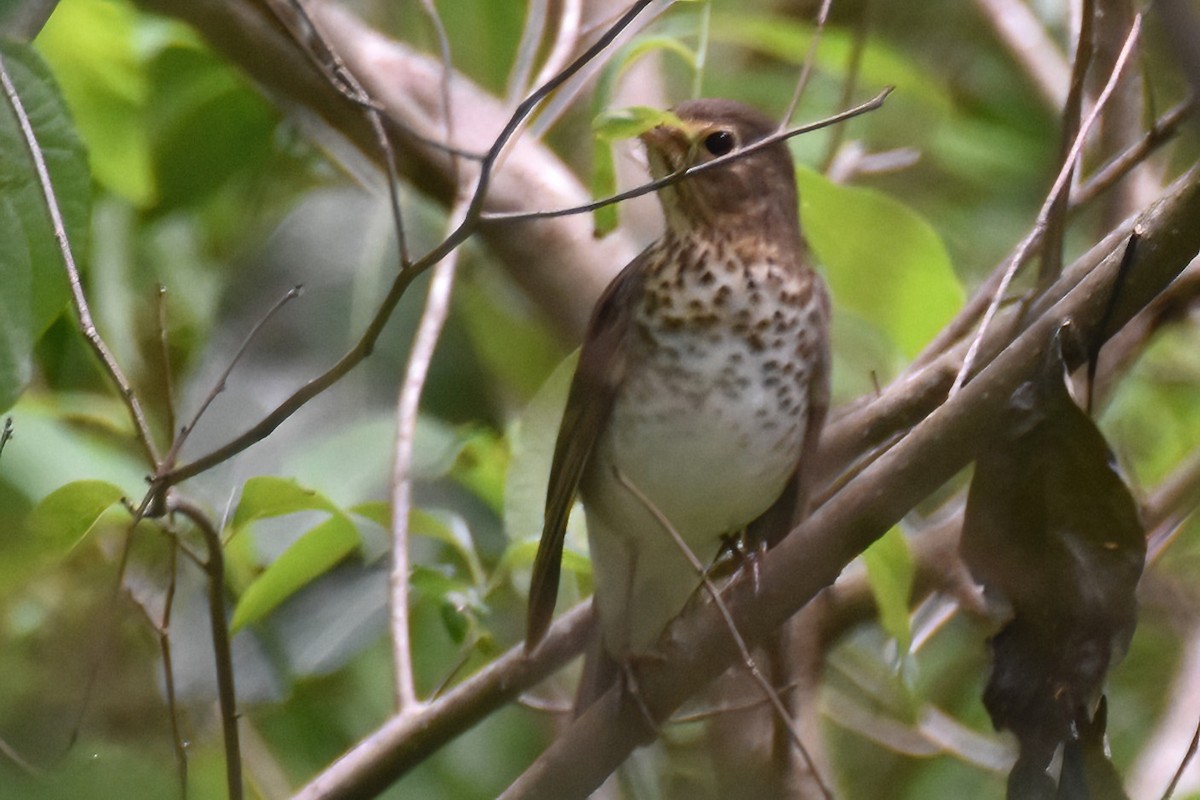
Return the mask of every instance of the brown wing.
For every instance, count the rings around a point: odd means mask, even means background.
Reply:
[[[610,415],[617,390],[624,377],[626,350],[625,341],[631,328],[632,314],[642,289],[643,277],[649,250],[632,260],[613,281],[599,300],[587,330],[556,442],[546,503],[543,531],[532,572],[527,619],[526,652],[532,651],[541,640],[549,627],[556,602],[566,524],[592,450]]]

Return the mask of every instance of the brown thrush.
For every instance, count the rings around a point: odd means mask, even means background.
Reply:
[[[789,522],[797,502],[799,470],[813,451],[829,400],[828,297],[822,281],[810,266],[799,224],[793,162],[786,144],[781,141],[658,190],[667,223],[664,235],[623,269],[598,301],[587,331],[556,444],[541,539],[531,582],[526,648],[532,650],[547,631],[555,604],[566,521],[578,490],[584,500],[603,650],[621,664],[650,651],[701,583],[700,576],[648,508],[618,477],[618,472],[662,513],[704,565],[714,561],[723,543],[770,511]],[[773,134],[776,124],[757,111],[735,101],[709,99],[686,102],[674,110],[682,126],[660,126],[641,135],[656,179],[724,155]]]

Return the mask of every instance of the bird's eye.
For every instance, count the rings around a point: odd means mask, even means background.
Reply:
[[[703,142],[705,149],[714,156],[720,157],[732,151],[735,145],[735,137],[729,130],[718,130],[708,135]]]

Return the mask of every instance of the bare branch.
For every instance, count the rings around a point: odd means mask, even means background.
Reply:
[[[757,665],[744,638],[739,631],[717,588],[710,577],[707,570],[678,531],[655,504],[619,469],[614,469],[616,478],[654,518],[659,526],[668,534],[698,576],[705,591],[720,613],[723,622],[738,651],[741,661],[773,709],[777,720],[783,724],[792,742],[800,752],[823,796],[830,800],[833,796],[817,767],[792,719],[791,715],[777,692]]]
[[[238,731],[238,719],[234,681],[232,652],[226,614],[224,557],[219,533],[202,510],[188,501],[173,496],[168,503],[168,510],[178,512],[189,520],[200,532],[205,542],[208,556],[204,566],[208,584],[208,608],[214,653],[220,711],[225,749],[227,786],[229,800],[241,800],[243,795],[242,767]]]
[[[73,302],[79,321],[81,331],[111,381],[115,384],[131,418],[144,454],[151,465],[157,469],[159,458],[150,428],[133,388],[94,324],[76,264],[48,169],[31,122],[1,57],[0,59],[0,83],[16,118],[35,168],[67,274]]]
[[[1066,189],[1075,162],[1093,125],[1115,87],[1140,32],[1142,16],[1137,14],[1109,80],[1090,113],[1080,126],[1074,142],[1064,158],[1058,175],[1044,203],[1033,228],[1018,247],[1012,258],[980,324],[979,331],[973,341],[950,391],[951,397],[960,389],[970,372],[983,337],[1007,291],[1008,286],[1016,272],[1025,261],[1035,242],[1043,236],[1051,213],[1058,203],[1060,196]]]
[[[413,674],[409,633],[409,553],[408,548],[411,505],[413,445],[420,400],[431,361],[449,311],[450,301],[457,265],[458,251],[454,251],[435,268],[428,292],[426,303],[410,353],[397,405],[395,455],[392,482],[392,529],[391,616],[397,710],[402,713],[410,712],[419,706]],[[448,221],[448,228],[458,227],[466,211],[465,203],[455,207]]]
[[[1070,271],[1060,281],[1063,299],[1051,305],[1038,303],[1026,331],[956,395],[811,515],[763,559],[757,590],[745,580],[733,583],[727,601],[740,630],[751,644],[762,639],[834,578],[847,563],[898,520],[913,506],[969,462],[979,435],[993,424],[1016,387],[1036,369],[1053,332],[1068,318],[1087,335],[1092,335],[1122,254],[1118,250],[1084,278],[1072,280]],[[613,690],[593,704],[506,793],[505,798],[582,797],[590,791],[647,736],[639,715]],[[695,608],[677,620],[661,663],[648,664],[638,672],[642,698],[658,719],[665,719],[684,700],[726,668],[737,656],[713,607]],[[1147,235],[1113,321],[1122,325],[1180,272],[1200,247],[1200,232],[1180,223],[1200,211],[1200,172],[1194,170],[1177,183],[1162,202],[1142,216]]]

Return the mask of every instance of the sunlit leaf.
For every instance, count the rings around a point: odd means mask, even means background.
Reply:
[[[42,549],[44,553],[63,554],[77,545],[90,531],[104,513],[121,500],[124,494],[120,487],[103,481],[85,480],[69,483],[52,492],[35,507],[29,516],[28,525],[30,532],[44,543]]]
[[[693,69],[697,66],[694,52],[675,37],[663,36],[638,37],[634,43],[622,49],[602,71],[593,98],[593,105],[597,112],[593,126],[596,133],[593,149],[593,169],[591,187],[593,198],[603,198],[615,194],[617,187],[613,148],[613,141],[638,135],[656,124],[677,119],[669,112],[641,107],[615,111],[608,111],[613,92],[622,75],[641,58],[654,52],[667,52],[678,56]],[[594,212],[595,235],[599,237],[611,232],[617,226],[618,214],[616,205],[608,205]]]
[[[960,308],[966,295],[956,276],[945,247],[937,233],[918,214],[896,200],[872,189],[836,185],[811,169],[801,167],[796,171],[801,200],[801,218],[805,234],[825,272],[836,304],[852,309],[887,332],[907,356],[914,356]]]
[[[662,124],[681,128],[683,124],[675,114],[670,111],[643,106],[626,107],[628,108],[606,110],[595,118],[592,125],[593,132],[601,141],[611,142],[616,140],[633,138]]]
[[[336,513],[304,534],[251,583],[239,599],[232,618],[231,628],[235,631],[260,619],[297,591],[326,572],[357,548],[360,538],[354,524],[344,515]]]
[[[0,246],[0,375],[0,410],[10,407],[30,377],[30,349],[65,307],[68,297],[63,260],[31,153],[12,105],[5,99],[0,102]],[[45,64],[30,47],[0,40],[0,52],[42,152],[75,257],[81,262],[88,252],[91,185],[85,153],[61,97]]]
[[[912,636],[909,608],[914,572],[914,565],[907,541],[899,527],[894,527],[869,547],[862,555],[883,628],[896,640],[898,653],[902,659],[910,650]]]
[[[302,511],[325,511],[341,514],[340,509],[317,491],[303,487],[294,480],[272,476],[259,476],[247,480],[243,487],[240,499],[230,524],[235,528],[241,527],[256,519],[275,517]]]
[[[149,203],[154,193],[146,126],[143,114],[148,92],[148,83],[139,56],[135,28],[135,12],[131,6],[104,0],[71,0],[60,5],[37,38],[36,45],[53,68],[89,151],[92,169],[98,182],[106,188],[140,206]]]

